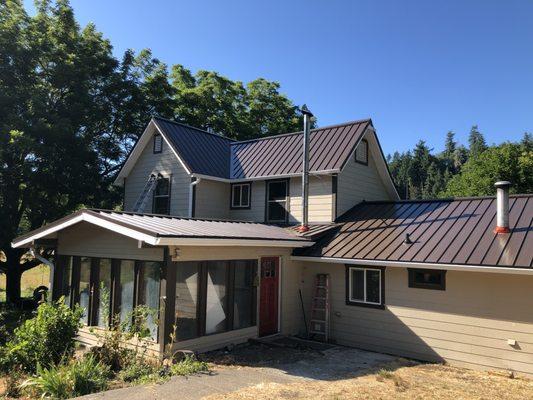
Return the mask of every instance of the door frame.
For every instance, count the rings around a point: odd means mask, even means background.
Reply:
[[[258,258],[258,270],[259,284],[257,292],[257,334],[259,338],[259,335],[261,320],[260,306],[261,302],[261,291],[262,277],[261,268],[262,264],[261,262],[263,258],[277,258],[279,267],[278,277],[278,281],[277,318],[277,332],[261,337],[266,337],[275,335],[281,333],[281,311],[282,289],[282,267],[283,269],[282,260],[283,260],[282,256],[276,255],[263,255]]]

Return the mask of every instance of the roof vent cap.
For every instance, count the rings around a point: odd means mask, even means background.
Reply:
[[[409,245],[415,243],[411,240],[409,232],[408,234],[407,232],[405,235],[405,237],[404,244]]]

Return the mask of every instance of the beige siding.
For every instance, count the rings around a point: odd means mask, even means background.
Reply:
[[[165,177],[171,177],[171,192],[170,211],[171,215],[188,216],[188,210],[190,179],[185,170],[181,165],[179,161],[166,142],[163,141],[163,152],[158,154],[153,154],[153,139],[151,138],[147,143],[139,158],[130,173],[126,178],[124,210],[130,212],[145,186],[147,181],[152,173],[160,173]],[[143,212],[152,213],[152,195],[150,195]]]
[[[304,269],[304,280],[305,304],[309,305],[315,273],[326,272],[331,274],[331,338],[341,344],[431,361],[446,361],[471,368],[512,370],[524,374],[533,374],[533,298],[531,294],[533,287],[533,277],[484,273],[448,271],[446,277],[446,291],[408,288],[407,269],[397,268],[386,268],[385,310],[345,305],[345,266],[340,264],[306,263]],[[508,338],[518,342],[514,347],[507,343]]]
[[[332,178],[328,175],[322,175],[318,176],[310,176],[309,183],[309,223],[320,222],[331,222],[333,217],[332,194]],[[290,211],[289,222],[294,223],[301,222],[302,216],[302,181],[300,177],[290,178]]]
[[[364,165],[356,162],[353,154],[349,159],[345,167],[338,176],[337,215],[341,215],[360,202],[364,200],[368,201],[377,200],[393,200],[377,169],[376,158],[377,156],[381,157],[375,143],[368,136],[369,152],[368,156],[369,160],[368,165]]]
[[[253,181],[251,184],[251,205],[250,209],[244,210],[229,210],[229,218],[233,220],[252,221],[259,222],[263,222],[265,218],[265,181]]]
[[[127,259],[159,261],[163,260],[163,252],[162,248],[138,248],[138,242],[132,239],[86,222],[81,222],[59,232],[58,237],[58,253],[64,255],[70,255]]]
[[[203,179],[196,185],[195,206],[195,218],[229,219],[230,205],[230,184],[228,183]]]

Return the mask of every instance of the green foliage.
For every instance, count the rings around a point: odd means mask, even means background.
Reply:
[[[527,149],[524,144],[509,143],[505,143],[501,145],[489,148],[478,156],[470,159],[464,166],[461,174],[452,178],[449,183],[444,195],[451,196],[473,196],[494,195],[495,191],[494,186],[495,182],[501,180],[507,180],[513,183],[510,189],[512,193],[533,193],[533,151]]]
[[[96,361],[94,357],[90,356],[65,364],[61,364],[47,368],[42,367],[38,364],[36,376],[27,379],[20,387],[31,390],[44,398],[65,399],[101,391],[107,388],[110,372],[108,367]]]
[[[176,363],[170,366],[170,371],[171,375],[190,375],[202,372],[208,372],[208,364],[205,362],[196,360],[195,358],[190,356],[186,356],[183,360]]]
[[[27,320],[19,327],[15,329],[13,337],[10,341],[6,343],[3,364],[4,368],[12,368],[17,367],[29,372],[34,372],[37,366],[49,367],[58,364],[65,356],[69,356],[74,348],[74,339],[80,324],[80,318],[83,310],[77,308],[73,310],[63,304],[62,298],[54,304],[44,303],[39,306],[35,317]]]
[[[132,382],[139,383],[144,383],[155,380],[159,379],[159,367],[155,366],[144,361],[135,360],[135,362],[132,362],[124,367],[118,374],[119,379],[125,382],[132,383]]]

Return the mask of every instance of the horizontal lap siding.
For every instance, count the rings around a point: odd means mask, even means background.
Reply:
[[[113,258],[122,259],[134,259],[141,260],[162,261],[163,257],[163,248],[138,248],[138,243],[137,241],[91,224],[86,222],[82,222],[65,229],[59,232],[58,237],[58,253],[64,255],[70,255]]]
[[[345,266],[340,264],[315,264],[305,264],[304,272],[305,304],[310,304],[314,274],[321,272],[331,273],[331,337],[341,344],[431,361],[447,361],[472,368],[513,370],[525,374],[533,374],[533,282],[533,277],[484,273],[448,271],[446,277],[446,291],[408,288],[407,270],[402,268],[386,268],[386,306],[384,310],[345,305]],[[516,339],[518,346],[513,347],[506,343],[508,339]]]
[[[332,198],[332,183],[331,176],[327,175],[320,176],[311,176],[309,180],[309,202],[308,219],[310,223],[323,222],[332,222]],[[301,222],[302,216],[302,181],[300,177],[290,179],[290,210],[289,223],[295,223]]]
[[[132,211],[136,202],[143,190],[149,177],[153,173],[161,173],[165,178],[172,174],[171,189],[170,214],[180,216],[188,216],[188,209],[190,178],[175,155],[169,147],[167,143],[163,141],[163,148],[161,153],[153,154],[153,137],[148,142],[126,180],[124,207],[124,211]],[[152,213],[152,195],[150,194],[143,212]]]
[[[251,205],[250,209],[236,210],[238,209],[230,210],[229,213],[229,218],[233,220],[249,221],[262,222],[265,220],[265,181],[253,181],[251,184]],[[229,196],[228,198],[228,205],[229,203]]]
[[[354,154],[349,158],[348,162],[338,177],[337,215],[340,216],[354,206],[364,200],[368,201],[383,200],[392,200],[377,170],[377,166],[373,154],[374,154],[371,142],[369,142],[368,165],[356,163]]]
[[[223,219],[229,219],[230,197],[230,184],[228,183],[203,179],[196,185],[195,206],[195,217],[198,218]]]

